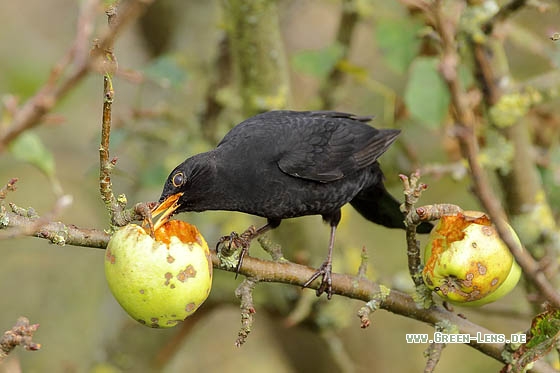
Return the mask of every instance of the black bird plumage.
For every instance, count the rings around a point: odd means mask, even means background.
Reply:
[[[340,208],[349,202],[359,213],[372,222],[391,228],[405,228],[399,202],[386,191],[383,182],[383,175],[377,160],[395,140],[400,131],[392,129],[376,129],[365,123],[370,121],[372,117],[361,117],[346,113],[327,111],[272,111],[257,115],[244,121],[233,128],[213,150],[188,158],[171,172],[164,186],[160,201],[182,192],[175,214],[186,211],[225,210],[242,212],[267,218],[268,224],[256,232],[261,233],[271,228],[277,227],[283,219],[309,215],[321,215],[325,221],[331,225],[331,238],[327,260],[306,285],[319,276],[324,276],[318,294],[326,290],[330,299],[331,293],[331,254],[336,227],[340,220]],[[418,232],[430,232],[431,224],[427,223],[419,226]]]

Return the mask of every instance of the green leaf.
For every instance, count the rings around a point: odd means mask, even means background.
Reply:
[[[438,59],[431,57],[420,57],[415,60],[411,66],[409,79],[404,94],[405,103],[412,117],[420,122],[424,125],[430,128],[438,128],[446,117],[450,100],[449,92],[445,83],[438,72]]]
[[[418,53],[420,46],[420,39],[417,34],[424,25],[416,19],[404,18],[400,19],[388,18],[382,18],[378,20],[375,30],[375,36],[377,44],[389,68],[398,73],[402,74],[406,72],[409,66]]]
[[[170,55],[163,55],[153,61],[151,65],[147,66],[144,70],[144,74],[151,79],[165,88],[171,87],[176,89],[181,87],[187,78],[187,73],[185,68],[181,62],[177,57]]]
[[[44,145],[42,141],[36,133],[31,131],[25,131],[13,141],[11,143],[9,149],[12,155],[17,159],[31,164],[40,170],[50,178],[54,177],[55,165],[54,159],[52,154]]]
[[[292,64],[295,70],[299,72],[311,75],[318,78],[324,78],[328,74],[344,55],[344,47],[338,43],[336,43],[324,48],[317,50],[306,50],[299,52],[292,57]]]

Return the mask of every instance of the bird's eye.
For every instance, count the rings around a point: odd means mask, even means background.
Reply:
[[[175,174],[172,179],[172,182],[175,187],[178,188],[183,185],[184,181],[184,176],[182,172],[178,172],[180,173]]]

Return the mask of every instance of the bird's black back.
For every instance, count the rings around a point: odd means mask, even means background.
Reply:
[[[246,160],[252,157],[254,162],[262,162],[262,156],[275,163],[285,173],[292,176],[320,182],[329,182],[344,178],[373,164],[395,140],[400,131],[396,130],[379,130],[365,124],[372,117],[357,117],[347,113],[321,111],[317,112],[273,111],[255,116],[241,123],[232,129],[219,144],[217,149],[226,152],[233,149],[246,152]]]
[[[399,130],[378,130],[364,123],[372,118],[336,112],[314,112],[272,111],[250,118],[233,128],[210,154],[215,161],[218,182],[211,186],[222,199],[211,206],[207,204],[204,209],[234,210],[275,219],[317,214],[328,215],[350,201],[365,187],[382,181],[382,174],[376,160],[397,137]]]

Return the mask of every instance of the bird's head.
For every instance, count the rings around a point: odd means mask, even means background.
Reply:
[[[159,221],[167,221],[172,215],[186,211],[192,211],[196,209],[196,204],[204,194],[210,181],[208,174],[212,168],[211,163],[211,158],[205,153],[203,153],[189,158],[175,168],[169,175],[165,183],[158,203],[152,211],[152,216],[163,214]]]

